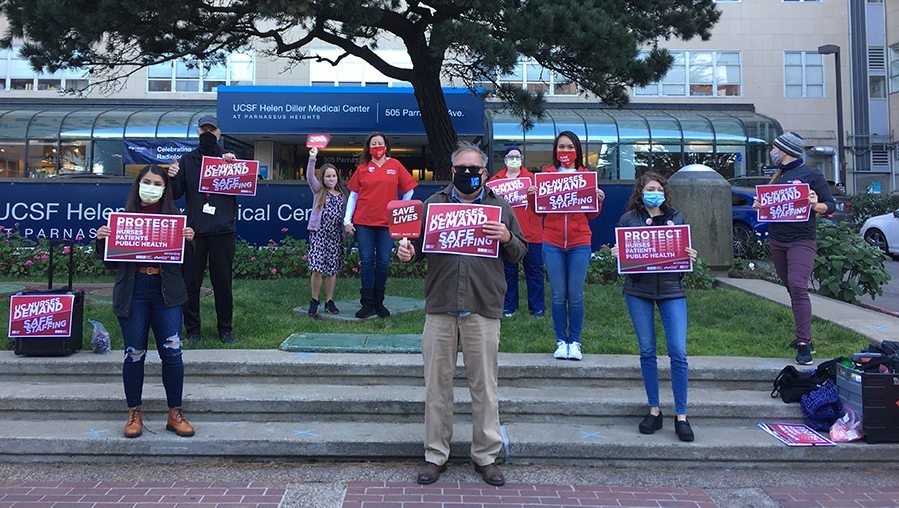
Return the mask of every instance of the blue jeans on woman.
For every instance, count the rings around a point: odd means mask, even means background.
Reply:
[[[553,319],[553,328],[556,335],[557,342],[574,343],[580,344],[584,318],[584,284],[591,254],[591,246],[587,245],[566,249],[544,242],[542,252],[544,262],[551,289],[551,311]]]
[[[183,376],[184,372],[181,353],[182,307],[177,306],[167,310],[162,292],[162,277],[158,275],[135,274],[129,317],[119,319],[124,341],[125,353],[122,373],[126,398],[129,408],[142,406],[142,389],[144,378],[144,365],[150,327],[152,328],[158,352],[162,362],[162,379],[169,409],[182,406]]]
[[[385,289],[389,264],[394,242],[387,227],[355,225],[355,237],[359,249],[361,265],[360,267],[361,287],[366,288]]]
[[[625,295],[626,302],[638,340],[642,374],[649,407],[659,407],[659,381],[656,352],[657,348],[654,315],[655,306],[658,306],[665,332],[668,355],[670,359],[672,388],[675,402],[675,410],[677,414],[686,414],[687,401],[688,367],[686,351],[687,317],[686,298],[654,300]]]

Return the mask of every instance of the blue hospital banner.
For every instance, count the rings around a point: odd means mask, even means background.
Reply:
[[[186,141],[172,140],[125,140],[123,152],[123,164],[144,165],[152,164],[163,165],[167,165],[172,163],[172,156],[180,159],[182,155],[191,151],[198,147],[199,140]]]

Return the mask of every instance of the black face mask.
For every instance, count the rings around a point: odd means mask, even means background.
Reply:
[[[476,193],[479,190],[483,183],[484,177],[479,173],[476,174],[455,172],[453,180],[454,186],[460,194],[469,195]]]
[[[199,149],[202,154],[208,156],[216,156],[218,151],[217,148],[217,137],[212,133],[207,131],[199,134]]]

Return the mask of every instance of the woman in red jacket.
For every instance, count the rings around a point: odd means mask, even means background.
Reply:
[[[595,213],[576,212],[568,213],[546,213],[544,220],[544,241],[542,251],[551,290],[551,312],[558,346],[553,356],[558,359],[580,360],[582,356],[581,347],[581,335],[584,317],[584,302],[583,293],[586,275],[592,252],[591,245],[592,235],[588,221],[599,215]],[[543,172],[571,173],[589,171],[580,165],[584,160],[580,141],[576,135],[569,131],[563,131],[555,139],[553,149],[553,165],[544,167]],[[596,194],[600,210],[605,193],[597,187]]]
[[[490,179],[492,180],[521,178],[528,180],[528,206],[518,206],[513,208],[528,245],[528,250],[522,262],[527,283],[528,307],[535,318],[543,317],[545,312],[545,295],[542,251],[543,233],[542,217],[535,212],[534,196],[536,191],[534,175],[523,166],[521,150],[516,145],[506,148],[504,157],[505,167]],[[503,257],[507,287],[504,303],[503,315],[510,318],[519,307],[519,294],[518,290],[519,272],[519,264],[509,262]]]

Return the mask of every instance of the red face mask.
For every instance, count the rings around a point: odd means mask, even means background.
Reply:
[[[576,151],[572,150],[570,151],[557,151],[557,158],[561,163],[563,167],[571,167],[574,165],[576,158]]]
[[[386,146],[377,146],[373,147],[370,147],[370,153],[374,160],[379,160],[385,156],[386,152]]]

